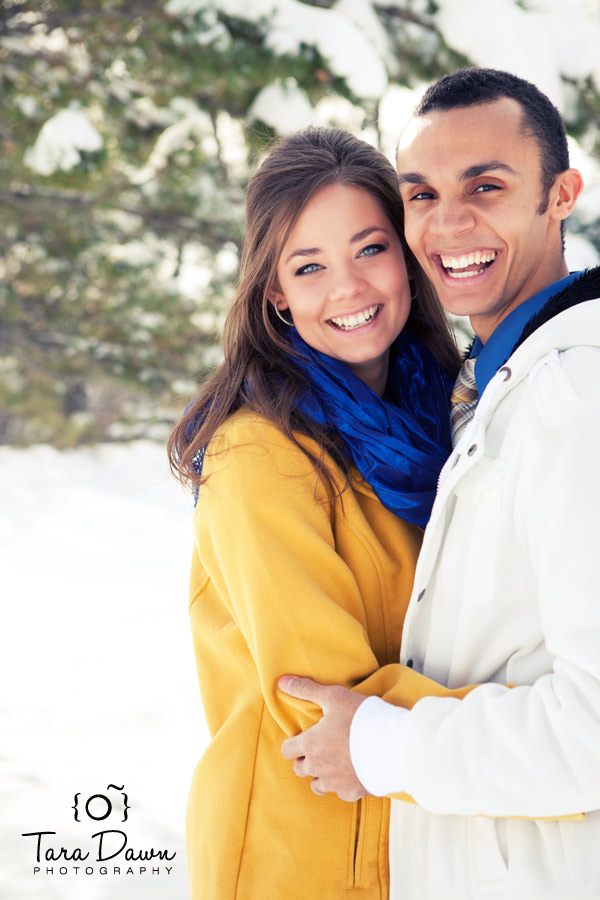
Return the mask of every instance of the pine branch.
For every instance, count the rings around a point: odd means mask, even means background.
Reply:
[[[429,19],[395,5],[390,5],[374,4],[374,8],[378,14],[388,18],[396,18],[419,26],[429,30],[437,32],[435,24]]]
[[[23,7],[18,7],[9,15],[5,15],[0,18],[0,36],[7,35],[15,36],[32,35],[40,30],[40,26],[44,26],[47,33],[59,27],[64,29],[80,27],[101,22],[115,21],[120,22],[154,18],[159,14],[167,21],[168,17],[158,9],[156,3],[149,0],[145,2],[140,2],[128,5],[124,3],[123,8],[109,7],[99,5],[92,9],[80,9],[75,5],[70,11],[46,12],[35,9],[36,17],[34,21],[32,10],[28,10]],[[22,11],[29,13],[26,20],[21,15]],[[124,36],[123,43],[130,43]]]

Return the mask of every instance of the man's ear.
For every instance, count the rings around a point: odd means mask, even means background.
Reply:
[[[564,220],[570,215],[583,188],[583,179],[581,174],[577,169],[569,168],[558,175],[551,193],[550,212],[552,217],[558,220]]]

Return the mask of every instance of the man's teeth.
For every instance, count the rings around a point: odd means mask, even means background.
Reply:
[[[475,251],[468,254],[457,257],[452,257],[441,254],[440,258],[443,266],[449,276],[455,278],[466,278],[473,277],[482,273],[486,269],[484,268],[467,271],[461,271],[470,266],[477,265],[484,265],[493,262],[497,255],[495,251]]]
[[[379,306],[375,305],[366,310],[360,312],[355,315],[339,317],[333,317],[329,320],[339,328],[346,330],[350,330],[361,326],[372,320],[379,310]]]
[[[485,263],[493,261],[496,256],[496,251],[475,251],[459,257],[452,257],[441,254],[441,261],[445,268],[461,269],[469,265]]]

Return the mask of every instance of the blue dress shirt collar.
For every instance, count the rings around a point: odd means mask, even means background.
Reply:
[[[496,372],[509,358],[527,323],[541,310],[551,297],[560,292],[584,273],[577,271],[548,286],[515,308],[498,326],[484,345],[478,337],[469,356],[478,358],[475,365],[475,376],[479,397],[483,394],[485,388]]]

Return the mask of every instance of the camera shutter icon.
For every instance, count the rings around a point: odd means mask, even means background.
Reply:
[[[113,803],[110,797],[105,794],[93,794],[86,799],[83,808],[86,816],[93,821],[102,821],[108,818],[111,814],[113,810]],[[123,817],[122,822],[126,821],[128,817],[128,810],[130,807],[128,803],[128,797],[124,790],[124,786],[118,786],[112,783],[108,785],[106,790],[114,789],[121,792],[123,800]],[[80,791],[74,795],[74,803],[73,805],[75,821],[80,822],[79,813],[79,805]]]

